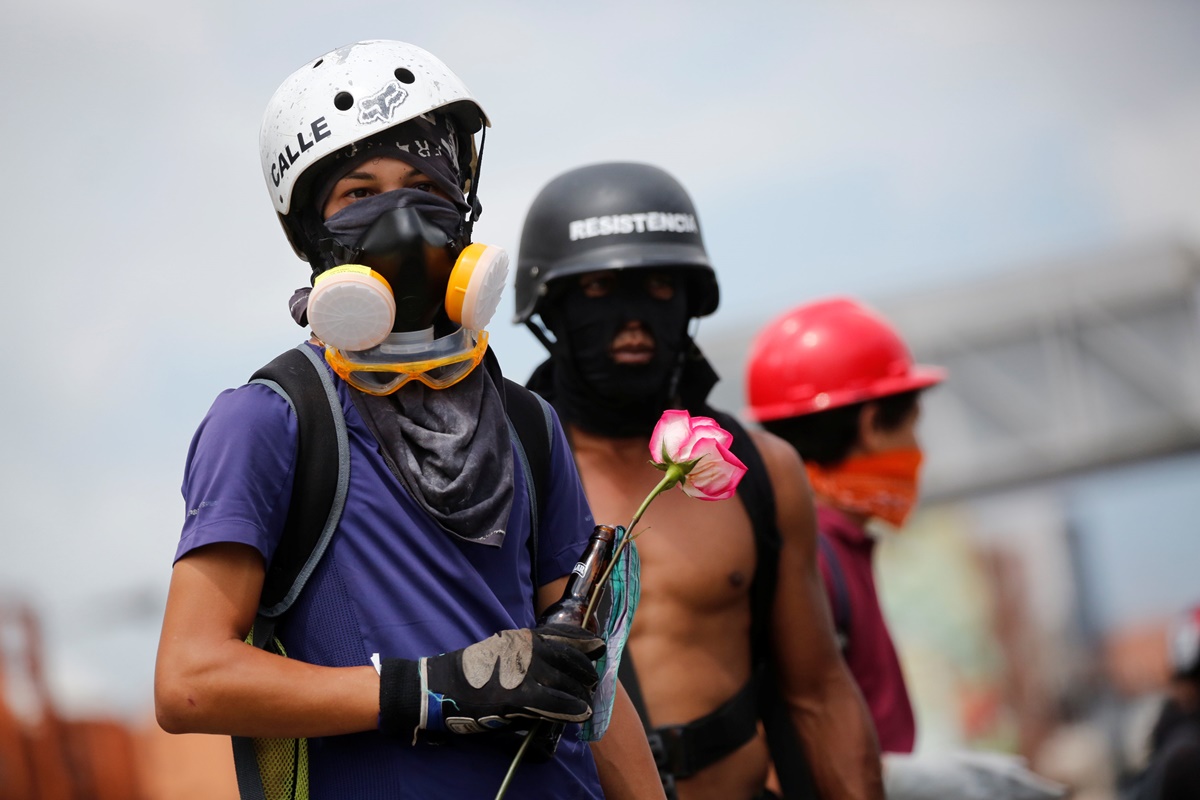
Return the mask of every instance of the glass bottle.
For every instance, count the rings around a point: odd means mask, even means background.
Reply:
[[[559,623],[581,627],[592,633],[598,633],[598,621],[595,609],[588,619],[584,619],[588,603],[601,577],[607,569],[612,559],[616,536],[616,528],[605,525],[596,525],[580,558],[569,577],[561,599],[550,606],[539,619],[539,624]]]
[[[616,528],[604,525],[596,525],[580,558],[569,576],[562,598],[547,608],[538,621],[542,625],[555,623],[580,627],[594,634],[598,634],[598,616],[599,602],[590,616],[585,620],[589,600],[612,560],[616,537]],[[536,728],[533,734],[534,740],[530,742],[530,756],[532,760],[543,761],[553,757],[564,729],[563,723],[543,724]]]

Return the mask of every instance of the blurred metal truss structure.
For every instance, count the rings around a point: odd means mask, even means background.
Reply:
[[[923,496],[928,500],[950,499],[1054,478],[1200,447],[1200,256],[1184,244],[1165,242],[1037,267],[902,297],[864,298],[898,326],[918,361],[947,367],[948,381],[925,395],[921,436],[929,457],[923,475]],[[704,348],[725,379],[712,397],[717,406],[741,410],[743,360],[754,332],[724,337],[719,347]]]
[[[926,498],[936,500],[1053,478],[1200,447],[1200,257],[1182,244],[1162,244],[1019,272],[994,279],[878,304],[881,311],[899,327],[918,359],[947,367],[949,380],[926,396],[921,434],[929,456],[924,476]]]

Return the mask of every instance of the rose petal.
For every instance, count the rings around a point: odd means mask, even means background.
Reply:
[[[691,457],[701,459],[685,479],[682,489],[689,496],[707,500],[720,500],[729,498],[736,492],[736,488],[746,470],[746,466],[723,445],[714,439],[708,438],[697,442]]]
[[[707,417],[691,417],[691,429],[694,434],[700,434],[709,436],[717,441],[727,448],[732,442],[733,437],[731,433],[722,428],[714,419]]]
[[[700,499],[712,501],[728,499],[736,493],[736,477],[740,478],[732,465],[722,464],[708,464],[702,469],[698,468],[692,474],[698,476],[698,481],[687,480],[683,485],[683,491],[690,496]]]
[[[651,459],[657,463],[677,463],[688,458],[680,458],[681,447],[687,440],[691,430],[690,417],[687,411],[672,409],[664,411],[651,436],[649,447]]]
[[[693,428],[685,443],[679,449],[680,458],[687,460],[693,459],[705,452],[710,452],[702,446],[704,442],[712,442],[719,445],[726,446],[732,442],[732,436],[719,427],[709,427]]]

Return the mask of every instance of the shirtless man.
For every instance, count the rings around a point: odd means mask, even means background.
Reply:
[[[664,408],[684,408],[694,415],[711,416],[736,435],[734,451],[750,467],[736,499],[714,503],[695,502],[678,491],[660,496],[641,520],[642,594],[629,645],[666,790],[684,800],[770,797],[765,785],[773,756],[787,797],[806,797],[805,781],[789,777],[806,760],[824,800],[882,797],[878,749],[866,707],[839,655],[816,564],[813,506],[800,459],[787,443],[761,431],[747,436],[733,418],[711,409],[705,400],[717,377],[688,335],[689,321],[717,309],[718,289],[689,196],[676,180],[655,166],[614,162],[575,169],[551,181],[535,199],[524,225],[516,276],[516,322],[525,322],[551,353],[528,384],[551,401],[563,420],[596,520],[625,522],[661,476],[647,465],[649,436]],[[757,693],[774,691],[775,702],[755,702]],[[793,743],[797,732],[807,759]]]

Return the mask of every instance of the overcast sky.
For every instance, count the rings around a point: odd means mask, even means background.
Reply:
[[[471,88],[492,119],[480,189],[485,209],[475,238],[517,250],[522,215],[540,186],[562,170],[602,160],[645,160],[669,169],[691,190],[722,285],[722,310],[702,328],[702,341],[731,326],[753,324],[806,298],[838,291],[879,296],[1024,266],[1031,261],[1200,231],[1200,5],[1188,2],[1077,2],[727,3],[431,3],[47,0],[8,5],[0,35],[2,230],[8,277],[0,328],[9,356],[0,445],[0,594],[38,602],[50,631],[57,680],[81,697],[147,698],[154,631],[184,510],[178,491],[187,441],[214,397],[303,336],[285,311],[289,294],[308,279],[276,223],[258,165],[257,133],[264,104],[285,76],[324,51],[363,38],[398,38],[420,45],[446,61]],[[511,292],[493,324],[493,342],[508,373],[523,380],[541,355],[526,331],[510,326]]]

